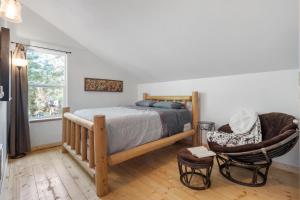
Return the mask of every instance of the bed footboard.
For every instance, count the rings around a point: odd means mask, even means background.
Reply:
[[[198,146],[199,144],[199,140],[201,139],[202,141],[202,138],[199,138],[198,131],[199,127],[198,126],[200,116],[199,115],[199,95],[197,91],[194,91],[192,94],[192,126],[194,130],[195,133],[194,134],[192,137],[192,140],[193,146]]]
[[[81,118],[71,113],[69,107],[63,108],[62,133],[62,152],[64,153],[68,152],[95,181],[97,196],[102,197],[108,193],[108,166],[115,165],[130,159],[144,154],[169,145],[188,137],[192,137],[194,146],[198,144],[198,133],[197,135],[199,116],[199,99],[198,92],[194,91],[192,96],[150,96],[145,93],[143,98],[146,99],[161,101],[173,101],[192,102],[192,130],[187,131],[154,141],[126,150],[109,155],[107,151],[108,147],[107,141],[108,141],[106,128],[105,125],[105,115],[100,115],[94,116],[93,122]]]
[[[62,152],[64,153],[68,152],[88,173],[91,177],[95,179],[96,191],[98,196],[103,196],[108,193],[108,181],[107,174],[108,169],[107,148],[107,135],[105,125],[105,115],[98,115],[94,117],[94,122],[89,121],[78,117],[70,113],[70,109],[71,108],[67,107],[63,109],[62,132]]]

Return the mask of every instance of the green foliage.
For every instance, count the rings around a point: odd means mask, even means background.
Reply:
[[[39,119],[56,117],[60,116],[63,103],[64,95],[65,69],[65,55],[52,54],[47,52],[47,53],[33,49],[29,49],[27,52],[28,68],[29,94],[29,115],[30,119]]]

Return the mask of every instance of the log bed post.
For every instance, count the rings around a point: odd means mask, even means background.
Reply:
[[[192,135],[192,140],[193,146],[197,146],[199,143],[198,133],[198,129],[199,115],[200,111],[199,110],[199,96],[197,91],[193,91],[192,94],[192,125],[195,132],[193,136]]]
[[[71,129],[70,127],[71,131],[71,135],[70,133],[71,141],[71,149],[74,150],[75,150],[75,127],[76,123],[72,121],[71,122]]]
[[[81,147],[81,143],[80,138],[81,140],[80,136],[81,134],[80,130],[81,132],[81,128],[77,123],[75,126],[75,150],[77,155],[80,154]]]
[[[69,112],[70,112],[70,107],[64,107],[62,111],[62,153],[67,153],[67,152],[63,146],[64,143],[67,142],[67,123],[68,123],[66,118],[64,117],[64,113]]]
[[[90,154],[89,155],[89,166],[90,168],[94,168],[95,166],[95,145],[96,143],[94,139],[94,132],[91,130],[88,131],[89,145],[89,150]]]
[[[143,100],[147,100],[148,94],[149,93],[143,93]]]
[[[108,192],[108,169],[107,148],[107,134],[105,126],[105,116],[101,115],[98,115],[94,117],[94,133],[95,155],[95,179],[96,191],[98,196],[101,197],[107,194]]]
[[[82,127],[81,128],[81,140],[82,156],[82,160],[85,161],[87,160],[87,132],[86,128]]]

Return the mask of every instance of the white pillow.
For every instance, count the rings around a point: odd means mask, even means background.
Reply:
[[[257,119],[258,115],[255,111],[248,109],[242,109],[237,112],[230,118],[229,125],[232,131],[237,134],[243,134],[249,132],[255,123]]]

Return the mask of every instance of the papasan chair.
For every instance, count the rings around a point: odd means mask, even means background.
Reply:
[[[299,138],[299,132],[297,124],[297,120],[293,116],[281,113],[269,113],[260,115],[259,116],[261,124],[262,136],[262,142],[255,144],[250,144],[232,147],[222,146],[213,142],[208,142],[210,149],[216,153],[220,172],[225,178],[235,183],[247,186],[261,186],[266,185],[269,168],[272,163],[272,159],[283,155],[290,151],[296,144]],[[253,173],[250,177],[251,181],[240,180],[232,175],[232,171],[234,167],[250,170]],[[232,132],[228,124],[227,124],[219,128],[219,131],[228,133]]]

